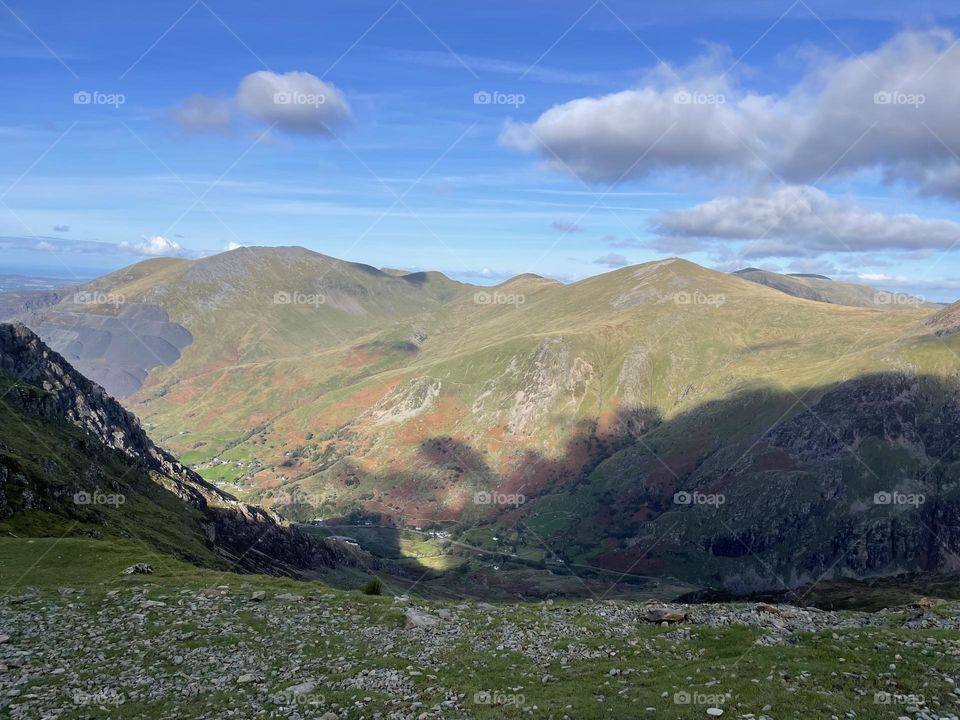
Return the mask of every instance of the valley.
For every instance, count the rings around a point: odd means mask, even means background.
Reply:
[[[117,362],[108,350],[87,352],[88,337],[72,329],[116,322],[149,370],[140,388],[122,399],[152,435],[208,481],[248,502],[279,512],[307,529],[357,527],[359,547],[376,554],[385,548],[368,527],[403,538],[385,556],[471,592],[543,597],[569,594],[585,577],[620,578],[625,588],[641,594],[664,582],[679,595],[702,587],[736,592],[781,591],[829,579],[882,577],[951,568],[960,500],[956,474],[958,421],[957,336],[927,326],[950,310],[917,305],[862,307],[801,297],[675,258],[621,269],[567,286],[526,274],[491,288],[467,285],[434,273],[386,272],[295,248],[243,248],[202,260],[149,260],[80,287],[83,296],[123,298],[123,303],[77,303],[74,296],[16,316],[53,342],[112,373]],[[145,307],[188,338],[174,356],[149,353],[167,330],[129,320]],[[409,533],[425,533],[436,548],[416,550]]]

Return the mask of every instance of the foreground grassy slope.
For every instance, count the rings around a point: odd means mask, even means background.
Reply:
[[[417,603],[419,610],[441,620],[435,628],[405,630],[403,615],[411,602],[336,590],[321,584],[199,570],[170,559],[145,557],[142,546],[129,542],[0,538],[0,633],[8,637],[0,646],[0,659],[7,665],[0,704],[11,717],[34,717],[42,708],[63,718],[261,717],[268,713],[343,720],[387,714],[400,718],[609,718],[638,717],[703,718],[708,707],[722,708],[724,717],[827,718],[842,717],[884,718],[901,716],[909,706],[922,706],[938,717],[956,716],[956,656],[960,649],[957,604],[945,603],[924,612],[909,607],[872,616],[847,613],[828,614],[815,621],[821,629],[780,632],[774,625],[788,621],[741,606],[711,606],[694,611],[699,619],[666,627],[641,621],[645,608],[633,603],[597,602],[491,606],[469,602]],[[123,567],[148,559],[154,564],[152,575],[120,576]],[[743,621],[711,628],[712,616],[745,617]],[[250,602],[254,592],[266,593],[263,602]]]

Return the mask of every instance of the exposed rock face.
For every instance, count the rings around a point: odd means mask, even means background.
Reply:
[[[956,571],[958,563],[952,549],[960,544],[960,478],[956,469],[960,454],[960,389],[944,381],[903,373],[867,376],[836,386],[800,412],[773,427],[737,460],[720,451],[704,459],[692,474],[692,487],[724,497],[722,504],[684,507],[681,523],[668,535],[689,559],[705,553],[697,562],[713,564],[716,583],[736,591],[777,590],[834,578],[891,576],[902,573]]]
[[[22,325],[0,324],[0,374],[22,383],[6,395],[5,401],[23,414],[55,423],[65,421],[82,430],[93,442],[121,453],[135,467],[143,471],[190,507],[202,512],[204,534],[212,549],[239,571],[292,575],[351,561],[342,551],[312,538],[285,524],[280,517],[266,510],[245,504],[209,483],[150,440],[134,416],[124,409],[100,387],[77,372],[58,354],[50,349],[30,330]],[[0,514],[10,517],[16,510],[9,501],[8,485],[18,483],[18,474],[0,465]],[[20,508],[28,508],[43,498],[32,498],[36,488],[27,488],[21,477],[17,495]]]

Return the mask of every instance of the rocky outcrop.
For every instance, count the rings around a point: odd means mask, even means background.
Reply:
[[[152,442],[133,415],[123,408],[100,387],[77,372],[57,353],[51,350],[28,328],[19,324],[0,324],[0,375],[17,382],[4,397],[5,403],[26,416],[54,424],[66,421],[83,432],[93,445],[119,452],[134,468],[143,472],[189,507],[201,513],[203,534],[211,549],[234,569],[244,572],[297,575],[354,561],[342,549],[309,537],[287,524],[276,514],[241,502],[209,483]],[[16,510],[9,501],[8,484],[16,478],[16,469],[0,466],[0,515],[9,516]],[[19,508],[29,508],[23,497],[25,490],[31,496],[45,492],[62,494],[64,490],[20,479],[18,483]]]
[[[697,514],[701,523],[689,523],[682,532],[716,559],[733,561],[720,574],[722,585],[740,591],[779,589],[835,578],[870,578],[925,571],[940,572],[957,571],[958,561],[951,549],[960,546],[960,482],[955,465],[960,456],[960,390],[946,381],[903,372],[862,377],[836,386],[766,433],[715,491],[725,493],[723,506]]]

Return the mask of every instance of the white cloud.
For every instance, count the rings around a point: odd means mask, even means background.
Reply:
[[[319,135],[330,134],[331,130],[351,118],[351,110],[343,95],[332,84],[326,83],[310,73],[294,72],[279,74],[267,71],[258,71],[243,78],[237,92],[237,103],[240,109],[255,118],[275,126],[282,131],[289,133]]]
[[[610,253],[591,261],[595,264],[604,265],[610,268],[618,268],[623,267],[629,264],[627,259],[623,254]]]
[[[230,251],[238,249],[245,247],[245,246],[239,243],[231,241],[226,245],[225,251]]]
[[[660,66],[647,75],[640,87],[604,96],[579,98],[549,109],[532,123],[506,123],[500,141],[516,151],[539,154],[548,169],[573,173],[589,181],[610,182],[672,170],[745,175],[756,178],[780,177],[791,183],[810,183],[822,177],[879,169],[887,182],[906,181],[925,193],[960,198],[960,161],[948,148],[960,147],[960,95],[955,89],[960,70],[960,48],[953,47],[954,36],[946,30],[901,33],[875,51],[855,57],[815,60],[798,83],[780,95],[762,94],[740,88],[716,55],[685,69]]]
[[[180,256],[186,253],[180,244],[173,240],[158,235],[156,236],[146,236],[138,243],[132,243],[125,241],[118,244],[119,248],[124,251],[139,255],[150,256]]]
[[[228,132],[232,129],[233,121],[231,108],[229,100],[218,98],[213,98],[198,94],[193,94],[182,105],[171,112],[172,119],[185,131],[193,133],[219,133]]]
[[[274,73],[269,71],[258,71],[245,76],[240,82],[233,98],[214,98],[199,94],[192,95],[170,114],[171,119],[189,133],[230,133],[233,129],[238,115],[244,115],[255,120],[269,124],[282,132],[307,135],[329,135],[337,127],[350,120],[352,115],[350,107],[342,93],[334,86],[307,72]]]
[[[783,187],[764,195],[749,197],[721,197],[688,209],[663,212],[654,219],[655,230],[661,237],[657,244],[661,249],[676,238],[685,239],[692,238],[733,241],[753,241],[745,250],[745,257],[810,256],[826,252],[860,252],[878,250],[903,250],[946,249],[960,243],[960,223],[944,220],[928,220],[913,214],[888,214],[865,208],[848,199],[832,198],[821,190],[808,186]]]

